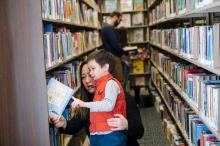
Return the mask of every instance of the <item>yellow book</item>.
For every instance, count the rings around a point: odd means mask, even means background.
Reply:
[[[140,73],[144,73],[145,72],[144,69],[144,61],[140,60],[133,60],[132,63],[132,67],[133,73],[138,73],[136,74]]]

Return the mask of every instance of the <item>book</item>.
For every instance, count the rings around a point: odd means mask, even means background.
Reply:
[[[129,14],[122,14],[122,20],[118,27],[131,27],[131,15]]]
[[[129,42],[143,42],[144,40],[144,32],[143,28],[137,28],[139,29],[135,29],[133,30],[128,32],[128,38]]]
[[[138,73],[136,74],[140,73],[144,73],[145,72],[144,67],[144,62],[141,60],[133,60],[132,63],[132,69],[133,67],[132,73]]]
[[[144,23],[144,16],[143,12],[137,12],[139,13],[134,13],[132,16],[132,25],[143,25]]]
[[[122,12],[127,11],[132,11],[133,9],[133,0],[120,0],[120,9]]]
[[[105,0],[104,3],[104,4],[103,8],[104,12],[110,12],[110,13],[118,9],[117,6],[117,0]]]
[[[47,87],[48,105],[49,115],[56,115],[61,116],[65,108],[72,96],[74,92],[75,91],[71,88],[67,86],[53,78],[51,78],[48,83]]]
[[[144,1],[142,0],[134,0],[133,3],[133,9],[136,10],[143,10],[144,8]]]

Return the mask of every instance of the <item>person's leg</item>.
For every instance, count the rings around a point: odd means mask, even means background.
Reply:
[[[124,89],[126,90],[127,89],[127,85],[129,77],[129,72],[130,68],[126,63],[122,62],[121,61],[122,64],[123,72],[125,80]]]
[[[121,59],[120,58],[115,56],[114,58],[115,62],[115,67],[113,75],[123,86],[125,81],[125,77],[124,77],[122,68]]]
[[[99,146],[98,143],[97,139],[99,138],[97,136],[99,135],[90,135],[90,146]]]
[[[134,87],[135,93],[135,100],[137,105],[140,106],[140,87]]]
[[[101,135],[99,136],[99,140],[100,146],[126,146],[127,135],[124,132],[120,131],[116,131],[109,134],[103,135]]]

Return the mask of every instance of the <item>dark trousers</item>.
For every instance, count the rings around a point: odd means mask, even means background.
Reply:
[[[120,131],[115,131],[108,134],[98,135],[90,135],[90,146],[126,146],[126,143],[127,137],[125,133],[126,132]]]

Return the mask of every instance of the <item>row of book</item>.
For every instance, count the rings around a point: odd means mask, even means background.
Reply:
[[[54,126],[55,125],[50,125],[49,128],[49,135],[50,145],[53,146],[66,146],[65,144],[67,143],[65,137],[66,135],[59,132],[59,129]],[[64,119],[70,120],[71,118],[71,112],[69,108],[64,110],[63,115],[66,118]]]
[[[195,107],[199,112],[201,117],[206,120],[211,127],[219,131],[220,127],[220,99],[219,101],[220,93],[220,77],[214,74],[209,73],[202,69],[197,68],[196,66],[178,61],[176,61],[172,58],[161,53],[155,52],[157,51],[152,51],[152,59],[160,66],[163,71],[182,92],[182,94],[186,96],[186,97]]]
[[[148,21],[144,19],[144,12],[135,12],[137,13],[128,14],[130,13],[124,14],[122,14],[122,20],[118,27],[122,26],[123,27],[128,27],[142,25],[149,24],[146,22]]]
[[[182,137],[178,131],[176,126],[174,122],[173,124],[173,121],[168,117],[167,117],[163,119],[164,131],[169,142],[172,146],[186,146],[185,141],[184,143],[184,138]]]
[[[59,20],[68,22],[72,22],[76,24],[89,26],[100,27],[100,24],[98,20],[98,12],[94,9],[89,7],[84,3],[83,3],[78,0],[42,0],[42,17],[45,19]]]
[[[144,10],[145,6],[144,8],[145,3],[144,5],[144,0],[104,0],[104,2],[102,4],[102,12],[111,12],[116,10],[120,10],[121,12],[128,11],[135,11]]]
[[[97,30],[91,31],[86,31],[84,30],[76,32],[71,32],[71,30],[66,28],[67,27],[55,27],[51,24],[45,24],[44,27],[44,43],[45,59],[45,63],[47,68],[57,64],[69,58],[77,55],[100,45],[101,43],[101,39]]]
[[[52,72],[47,74],[47,81],[51,81],[51,79],[55,79],[58,81],[71,88],[76,92],[76,90],[75,90],[80,84],[80,72],[79,74],[80,61],[73,61],[73,62],[66,64]],[[70,108],[70,103],[72,102],[67,101],[64,106],[61,106],[61,104],[64,104],[64,98],[61,98],[61,95],[57,95],[57,97],[52,97],[55,99],[51,99],[50,103],[49,105],[49,101],[48,100],[49,107],[50,109],[52,103],[56,108],[50,110],[61,111],[60,113],[55,113],[65,117],[65,119],[70,120],[73,114]],[[49,128],[49,134],[50,142],[51,146],[65,146],[66,140],[66,135],[60,133],[58,127],[57,129],[54,125],[50,125]],[[58,94],[64,90],[63,88],[61,89],[60,85],[53,83],[56,87],[55,88],[50,90],[56,90],[56,91],[60,89],[62,91],[60,91],[57,93],[55,94]],[[66,93],[67,88],[64,93],[66,97]],[[60,98],[62,99],[57,99]],[[51,117],[50,113],[49,114]]]
[[[61,65],[63,66],[59,68],[48,74],[47,75],[47,79],[49,80],[50,78],[54,78],[67,86],[73,89],[74,89],[79,86],[80,80],[80,72],[79,74],[80,61],[74,61],[63,65]]]
[[[170,142],[176,144],[174,145],[183,146],[187,144],[185,143],[184,143],[183,139],[178,133],[175,127],[177,127],[175,125],[180,123],[180,127],[182,130],[184,135],[185,132],[187,136],[186,139],[193,145],[197,146],[201,145],[205,146],[209,146],[212,144],[219,145],[220,143],[214,135],[209,130],[199,117],[200,116],[196,115],[194,111],[189,108],[187,104],[183,101],[181,99],[172,88],[166,81],[158,71],[156,68],[152,67],[152,73],[151,71],[153,77],[152,79],[158,89],[161,93],[164,99],[171,110],[171,114],[173,114],[175,119],[178,122],[175,124],[170,120],[164,120],[166,126],[169,122],[173,125],[168,126],[169,128],[173,127],[174,129],[170,131],[166,131],[168,138]],[[170,136],[170,134],[174,135],[176,136]],[[158,96],[157,94],[153,96]],[[172,138],[175,137],[176,139]]]
[[[170,49],[179,54],[191,59],[197,60],[201,63],[212,67],[219,67],[220,65],[220,45],[219,41],[220,35],[220,23],[212,25],[206,26],[196,26],[188,28],[165,29],[159,30],[161,29],[156,29],[151,31],[151,42],[155,44],[158,44],[167,49]]]
[[[155,23],[159,21],[163,20],[167,18],[172,18],[172,17],[184,14],[196,9],[203,7],[216,1],[219,1],[217,0],[162,0],[161,3],[156,6],[149,14],[149,20],[150,24]]]
[[[128,42],[132,43],[133,42],[141,42],[148,41],[149,39],[149,35],[148,33],[149,29],[147,28],[135,28],[133,29],[128,31],[127,36]]]

